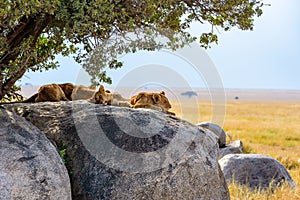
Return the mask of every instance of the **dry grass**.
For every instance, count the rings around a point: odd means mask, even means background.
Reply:
[[[231,135],[233,140],[242,140],[247,153],[267,154],[278,160],[287,168],[296,184],[300,187],[300,164],[297,159],[300,159],[300,102],[265,102],[229,101],[226,106],[226,113],[225,117],[224,130]],[[292,189],[288,186],[284,186],[273,191],[266,191],[262,192],[256,191],[251,191],[247,188],[233,183],[229,186],[231,199],[237,199],[246,200],[250,199],[271,200],[276,199],[289,200],[300,199],[300,193],[299,189]],[[199,102],[198,106],[191,102],[185,101],[180,104],[176,102],[172,103],[173,107],[172,110],[180,117],[195,124],[201,121],[211,121],[212,117],[212,106],[210,102]]]

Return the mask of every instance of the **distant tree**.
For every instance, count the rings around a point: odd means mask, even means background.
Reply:
[[[190,98],[193,96],[198,96],[196,92],[192,91],[187,91],[180,94],[183,96],[188,96]]]
[[[4,98],[13,97],[18,88],[14,86],[17,80],[21,78],[27,70],[40,71],[56,68],[59,64],[55,62],[55,56],[59,54],[65,56],[73,54],[77,62],[82,64],[86,71],[91,75],[94,82],[104,81],[110,83],[111,79],[107,77],[104,68],[107,66],[111,68],[118,68],[123,65],[115,59],[120,53],[133,52],[139,50],[153,50],[165,47],[175,49],[197,39],[190,36],[187,31],[192,21],[206,22],[210,23],[212,27],[211,31],[200,36],[199,41],[203,47],[208,47],[211,42],[217,43],[218,39],[214,31],[216,26],[227,31],[236,26],[243,30],[253,29],[253,18],[262,14],[263,1],[250,0],[226,1],[214,0],[121,0],[1,0],[0,7],[0,99]],[[92,62],[96,54],[90,53],[97,48],[102,56],[99,62]],[[162,44],[155,39],[162,35],[168,39],[166,43]]]

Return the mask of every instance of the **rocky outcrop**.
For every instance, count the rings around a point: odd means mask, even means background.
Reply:
[[[0,108],[0,199],[37,199],[42,200],[47,199],[59,199],[66,200],[71,199],[71,188],[67,170],[55,148],[44,135],[38,129],[21,117],[9,111]]]
[[[237,140],[229,143],[225,146],[221,148],[220,149],[220,159],[229,154],[242,154],[243,152],[243,145],[241,140]]]
[[[196,125],[205,129],[207,129],[214,133],[218,138],[218,141],[219,147],[224,147],[226,144],[226,134],[222,128],[218,125],[214,123],[210,122],[201,122]]]
[[[227,155],[220,160],[219,161],[220,165],[225,177],[226,181],[228,184],[232,182],[232,178],[234,178],[235,183],[248,186],[252,189],[267,189],[265,188],[280,186],[283,182],[287,182],[289,184],[294,188],[295,184],[288,172],[283,165],[276,160],[266,155],[256,154],[231,154]]]
[[[124,108],[91,104],[84,101],[76,101],[72,102],[24,104],[5,105],[6,109],[12,110],[25,118],[40,129],[47,137],[56,142],[58,148],[65,146],[67,166],[70,173],[73,199],[184,199],[229,199],[229,194],[227,186],[217,160],[218,155],[217,140],[209,134],[207,134],[205,129],[196,126],[172,116],[151,110]]]

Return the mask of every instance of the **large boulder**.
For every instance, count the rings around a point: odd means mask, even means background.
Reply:
[[[221,148],[220,149],[220,159],[229,154],[242,154],[244,152],[243,149],[243,144],[241,140],[235,140],[237,141],[233,141],[229,143],[225,146]]]
[[[66,147],[67,165],[70,175],[72,187],[72,196],[74,200],[79,199],[171,199],[229,199],[229,194],[227,186],[217,160],[218,155],[217,140],[209,134],[205,130],[173,116],[156,111],[143,109],[134,109],[92,104],[84,101],[76,101],[72,102],[46,103],[5,105],[6,109],[13,111],[24,117],[40,129],[47,137],[56,142],[59,148]]]
[[[287,182],[290,186],[295,187],[295,183],[292,179],[290,175],[283,165],[276,160],[271,157],[266,155],[256,154],[229,154],[224,157],[219,161],[220,165],[225,177],[226,181],[228,184],[232,182],[232,178],[234,178],[234,182],[239,184],[248,186],[252,189],[266,189],[272,187],[280,186],[283,182]]]
[[[0,108],[0,199],[6,200],[13,199],[51,199],[55,200],[59,199],[66,200],[71,199],[71,188],[67,170],[54,146],[49,141],[39,130],[23,118],[9,111]]]
[[[210,122],[200,122],[202,123],[198,123],[197,126],[207,129],[214,133],[218,138],[218,141],[219,147],[224,147],[226,144],[226,134],[224,130],[218,125],[214,123]]]

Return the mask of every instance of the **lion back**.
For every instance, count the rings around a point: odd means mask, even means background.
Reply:
[[[75,86],[71,83],[65,83],[61,84],[58,84],[62,89],[65,95],[68,100],[72,100],[71,96],[73,92]]]
[[[150,104],[148,105],[153,105],[155,104],[152,97],[152,93],[140,92],[140,93],[132,97],[131,96],[130,103],[130,104],[134,106],[135,105],[139,105],[137,104],[141,105],[143,104],[145,105]]]
[[[67,100],[63,91],[59,85],[55,84],[51,84],[47,85],[44,85],[39,88],[38,94],[35,100],[35,102],[55,101],[66,100]]]
[[[96,91],[85,86],[79,85],[80,86],[75,86],[73,90],[71,95],[71,99],[72,101],[75,100],[84,100],[92,98],[95,92]]]

